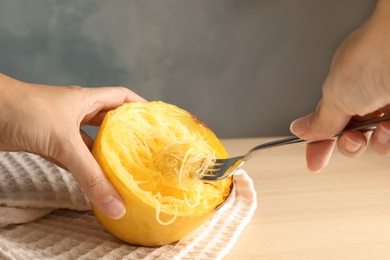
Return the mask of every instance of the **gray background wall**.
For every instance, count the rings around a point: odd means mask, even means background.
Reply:
[[[133,1],[117,0],[52,1],[46,0],[23,1],[19,0],[6,1],[0,0],[0,72],[24,81],[57,85],[74,85],[89,86],[122,85],[128,87],[149,100],[161,100],[175,104],[195,114],[221,137],[243,137],[288,135],[290,121],[312,111],[320,97],[322,83],[327,73],[333,52],[343,39],[369,16],[375,4],[374,0],[222,0],[205,1],[163,0],[158,1],[146,0]]]

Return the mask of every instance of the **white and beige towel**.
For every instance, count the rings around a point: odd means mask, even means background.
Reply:
[[[178,242],[155,248],[136,246],[130,245],[118,240],[104,230],[91,211],[90,205],[77,183],[70,173],[50,163],[38,156],[26,153],[14,153],[0,152],[0,259],[7,259],[221,259],[229,253],[242,231],[249,222],[256,208],[256,195],[252,181],[244,170],[240,170],[235,177],[235,192],[233,198],[211,219],[189,235]]]

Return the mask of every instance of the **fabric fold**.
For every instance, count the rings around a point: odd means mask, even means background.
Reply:
[[[242,231],[250,221],[257,207],[256,194],[252,180],[244,170],[239,170],[234,176],[234,194],[224,206],[207,222],[187,236],[175,243],[155,248],[130,245],[120,241],[107,232],[94,216],[91,210],[90,204],[71,174],[36,155],[25,153],[9,153],[5,152],[0,154],[0,259],[7,259],[96,259],[100,258],[109,259],[221,259],[229,253]]]

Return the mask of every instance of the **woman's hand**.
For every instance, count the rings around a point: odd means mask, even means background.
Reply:
[[[304,139],[311,140],[318,140],[330,138],[343,129],[351,119],[356,120],[390,114],[390,0],[379,0],[373,14],[362,27],[355,31],[343,42],[334,55],[330,71],[323,85],[323,95],[315,112],[302,118],[295,120],[291,126],[292,133]],[[326,141],[307,145],[307,164],[309,169],[314,172],[320,171],[327,165],[334,146],[334,141]],[[365,134],[355,131],[350,131],[341,136],[337,142],[339,150],[346,156],[353,157],[361,155],[365,150],[370,138],[370,134]],[[383,155],[390,155],[390,122],[379,124],[372,136],[372,146],[374,150]]]
[[[126,211],[121,197],[104,174],[90,151],[94,140],[79,128],[83,125],[99,126],[102,122],[106,112],[119,106],[126,102],[145,101],[145,100],[125,87],[82,88],[76,86],[60,87],[24,83],[0,74],[0,151],[24,151],[37,154],[53,162],[70,171],[78,182],[86,195],[94,205],[108,216],[114,218],[121,218]]]

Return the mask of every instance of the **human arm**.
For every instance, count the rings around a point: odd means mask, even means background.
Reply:
[[[0,73],[0,151],[23,151],[37,154],[53,162],[70,171],[78,182],[86,195],[93,204],[108,216],[115,218],[121,217],[125,211],[121,197],[106,177],[90,152],[94,140],[81,130],[81,126],[86,125],[99,126],[108,110],[113,109],[126,102],[143,101],[145,100],[133,92],[123,87],[84,88],[76,86],[59,87],[44,85],[25,83],[4,75]]]
[[[330,138],[343,129],[350,120],[359,120],[366,118],[380,116],[384,113],[390,115],[390,0],[379,0],[373,13],[367,21],[344,41],[337,50],[334,55],[329,73],[323,84],[322,91],[322,97],[315,112],[302,118],[295,120],[291,126],[292,133],[304,139],[311,140],[318,140]],[[362,154],[366,149],[370,139],[374,150],[380,154],[390,155],[390,123],[381,123],[373,134],[350,131],[338,138],[337,143],[339,151],[348,157],[356,157]],[[322,170],[327,164],[334,146],[335,141],[327,141],[307,145],[307,167],[314,172]]]

